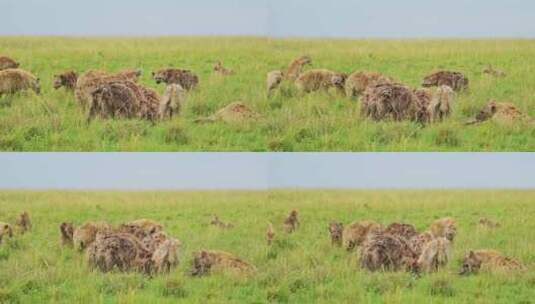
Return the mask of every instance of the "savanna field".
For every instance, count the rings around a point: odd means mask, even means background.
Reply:
[[[33,230],[0,244],[0,302],[13,303],[55,302],[60,303],[201,303],[488,303],[532,303],[535,296],[535,233],[535,191],[321,191],[229,192],[0,192],[0,220],[10,222],[22,211],[29,211],[33,222]],[[458,233],[453,246],[453,260],[436,274],[423,274],[419,279],[406,272],[388,273],[371,273],[360,268],[357,255],[331,245],[327,226],[330,221],[338,220],[346,224],[355,220],[371,219],[386,224],[396,221],[410,223],[423,232],[436,219],[448,216],[458,221]],[[89,270],[83,255],[68,247],[62,248],[59,241],[59,223],[72,220],[77,226],[88,220],[105,220],[114,225],[139,218],[149,218],[162,223],[167,231],[182,242],[180,265],[168,274],[159,274],[151,278],[137,273],[103,273]],[[199,278],[190,277],[192,253],[200,249],[217,249],[232,252],[256,266],[256,273],[247,277],[222,273]],[[527,265],[528,271],[511,273],[482,273],[470,276],[459,276],[460,260],[468,249],[497,249]],[[295,234],[287,235],[282,230],[282,222],[292,208],[299,209],[301,225]],[[268,221],[272,222],[277,233],[275,244],[270,248],[266,245],[265,234]],[[212,214],[217,214],[224,221],[234,224],[233,229],[222,229],[209,225]],[[502,225],[497,228],[486,228],[477,224],[483,216]]]
[[[5,151],[535,151],[535,124],[502,125],[491,121],[471,126],[464,126],[491,99],[513,103],[526,114],[535,118],[535,40],[447,40],[443,41],[421,40],[391,41],[369,40],[279,40],[256,38],[150,38],[143,39],[109,38],[43,38],[1,37],[0,54],[12,57],[21,63],[21,68],[30,71],[41,79],[42,94],[38,96],[30,92],[0,97],[0,150]],[[270,99],[266,95],[266,73],[272,70],[285,69],[290,61],[306,53],[314,61],[310,68],[324,68],[347,73],[359,70],[378,71],[412,87],[419,87],[424,76],[435,70],[443,69],[463,72],[470,80],[470,91],[459,94],[452,116],[443,122],[423,127],[413,122],[373,122],[360,116],[359,103],[343,96],[319,92],[303,96],[288,85]],[[140,82],[162,93],[166,86],[155,84],[150,72],[167,67],[191,69],[200,76],[200,86],[190,94],[182,115],[153,125],[149,122],[137,120],[97,120],[88,125],[84,113],[72,94],[63,89],[53,90],[53,75],[72,69],[80,73],[94,68],[113,72],[128,68],[139,68],[144,71]],[[206,116],[234,101],[242,101],[261,114],[263,118],[254,122],[228,125],[222,122],[198,125],[194,120]],[[214,75],[211,68],[218,59],[236,75],[226,77]],[[482,70],[489,64],[506,72],[506,77],[498,78],[483,74]]]

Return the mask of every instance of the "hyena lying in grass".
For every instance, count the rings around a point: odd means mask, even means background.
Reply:
[[[510,257],[503,256],[500,252],[493,250],[474,250],[476,251],[471,251],[464,257],[461,271],[460,272],[461,275],[475,274],[481,271],[492,272],[502,272],[521,271],[527,268],[519,261]]]
[[[214,251],[202,250],[194,253],[193,266],[191,273],[192,276],[202,276],[217,272],[229,272],[242,275],[249,275],[255,272],[255,267],[230,253],[219,251]]]
[[[231,124],[248,122],[256,120],[262,116],[253,110],[243,102],[234,102],[230,104],[219,110],[214,114],[208,117],[199,118],[194,121],[197,123],[211,123],[215,122],[220,121]]]
[[[221,221],[217,215],[213,215],[211,222],[210,220],[210,225],[215,226],[219,228],[225,229],[229,229],[234,227],[234,225],[230,223],[225,223]]]

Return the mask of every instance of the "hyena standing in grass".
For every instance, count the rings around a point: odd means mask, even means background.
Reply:
[[[417,261],[418,257],[411,249],[406,239],[402,237],[381,232],[378,233],[372,233],[368,236],[360,249],[360,261],[361,267],[370,271],[393,271],[404,270],[417,272]]]
[[[13,229],[11,225],[7,223],[1,222],[0,223],[0,246],[2,243],[3,239],[8,238],[8,237],[11,238],[13,237]]]
[[[438,271],[439,268],[446,266],[448,262],[452,259],[452,249],[451,242],[447,239],[443,237],[439,237],[431,240],[424,245],[417,261],[418,270],[426,273]]]
[[[78,78],[78,74],[74,71],[67,71],[65,72],[60,74],[54,75],[53,88],[57,90],[58,89],[64,86],[67,91],[69,91],[74,92]]]
[[[455,220],[451,218],[441,218],[443,219],[439,219],[432,223],[430,230],[434,238],[435,237],[444,237],[450,241],[453,241],[457,233],[457,225]]]
[[[284,75],[285,79],[290,81],[292,82],[296,80],[303,72],[304,67],[308,65],[312,64],[312,60],[309,56],[305,55],[298,58],[294,60],[290,63],[286,72]]]
[[[469,81],[467,77],[460,72],[448,71],[439,71],[429,75],[425,77],[422,83],[422,86],[425,87],[440,86],[444,85],[448,86],[457,92],[467,90],[469,85]]]
[[[380,224],[373,221],[356,221],[345,227],[343,231],[342,238],[343,247],[347,250],[350,251],[361,245],[366,239],[369,234],[374,233],[378,233],[383,231],[384,227]]]
[[[25,211],[19,215],[19,217],[16,222],[16,225],[21,233],[23,234],[26,232],[30,231],[32,228],[32,223],[28,212]]]
[[[342,223],[340,222],[331,222],[329,225],[329,229],[331,240],[331,244],[334,246],[341,247],[343,242],[343,233],[344,227]]]
[[[64,246],[70,246],[72,247],[74,243],[73,241],[74,227],[72,223],[63,222],[60,226],[61,245]]]
[[[0,71],[0,97],[5,94],[14,94],[21,91],[33,90],[36,94],[40,94],[40,82],[39,78],[28,72],[21,69],[9,69]]]
[[[272,71],[267,74],[266,86],[267,88],[267,96],[269,97],[272,95],[273,91],[277,89],[282,82],[284,75],[282,71],[276,70],[277,71]]]
[[[273,242],[276,235],[274,228],[271,222],[268,222],[268,227],[266,233],[266,238],[268,247],[269,246],[271,246]]]
[[[292,210],[287,218],[285,219],[284,224],[284,228],[287,233],[292,233],[296,231],[300,224],[298,217],[298,211],[296,210]]]

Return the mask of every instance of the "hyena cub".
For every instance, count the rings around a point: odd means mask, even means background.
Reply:
[[[519,260],[504,256],[500,252],[493,250],[474,250],[476,251],[471,251],[464,257],[463,261],[462,268],[459,274],[464,275],[478,273],[480,270],[492,272],[503,272],[525,270],[526,268]]]
[[[74,243],[73,241],[74,227],[72,223],[63,222],[60,226],[61,239],[61,245],[64,246],[70,246],[72,247]]]
[[[199,276],[208,275],[215,272],[222,271],[229,271],[238,274],[250,274],[255,271],[255,267],[230,253],[219,251],[214,251],[202,250],[194,253],[193,266],[191,273],[192,276]]]
[[[22,234],[23,234],[28,231],[30,231],[32,227],[32,223],[28,212],[25,211],[19,215],[19,217],[16,222],[16,225],[19,229]]]
[[[331,244],[334,246],[340,247],[342,246],[343,236],[344,225],[340,222],[331,222],[329,225],[329,229],[331,240]]]
[[[284,224],[284,228],[287,233],[292,233],[296,231],[300,224],[298,217],[298,211],[296,210],[292,210],[287,218],[285,219]]]

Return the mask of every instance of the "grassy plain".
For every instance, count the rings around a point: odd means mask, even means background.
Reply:
[[[10,221],[23,210],[29,211],[33,219],[33,231],[0,245],[0,302],[15,303],[55,302],[62,303],[244,303],[532,303],[535,296],[535,220],[535,191],[321,191],[223,192],[0,192],[0,220]],[[433,219],[450,216],[458,220],[459,232],[454,245],[454,260],[442,271],[416,279],[405,273],[369,273],[359,268],[357,255],[330,246],[327,224],[334,219],[347,223],[359,219],[372,219],[385,224],[395,221],[411,222],[420,230],[426,229]],[[149,218],[162,222],[168,232],[182,241],[181,264],[169,274],[150,278],[134,273],[98,273],[89,270],[82,254],[59,246],[59,223],[67,220],[80,224],[88,220],[104,220],[117,224],[139,218]],[[237,254],[255,265],[259,271],[252,278],[244,278],[223,274],[200,278],[191,278],[188,274],[191,266],[192,252],[202,248],[226,250]],[[483,274],[467,277],[458,277],[460,259],[468,249],[492,248],[519,259],[529,267],[528,272],[513,274]],[[281,232],[283,218],[294,207],[301,212],[301,227],[295,234],[288,236]],[[272,221],[279,233],[276,245],[268,249],[264,236],[268,220]],[[235,228],[223,231],[208,225],[212,213],[217,213],[223,220],[235,223]],[[476,224],[482,216],[499,222],[501,227],[494,230],[483,229]]]
[[[5,151],[535,151],[535,125],[502,126],[491,122],[467,127],[462,124],[474,115],[491,99],[514,102],[525,113],[535,116],[535,41],[531,40],[404,40],[281,40],[257,38],[73,38],[1,37],[0,54],[11,56],[22,63],[22,67],[38,75],[42,83],[42,95],[24,94],[0,97],[0,150]],[[293,59],[303,54],[309,54],[314,62],[312,68],[326,68],[349,73],[356,70],[379,71],[416,88],[425,75],[435,69],[449,69],[463,71],[471,80],[471,90],[459,96],[453,116],[445,122],[423,128],[413,123],[371,122],[359,116],[359,103],[340,96],[321,93],[299,96],[287,84],[284,92],[268,99],[265,92],[265,76],[268,71],[283,68]],[[53,75],[70,69],[82,72],[92,69],[116,71],[126,68],[141,68],[144,72],[142,83],[163,92],[163,85],[156,85],[151,78],[151,71],[170,66],[191,69],[200,76],[200,88],[191,94],[183,116],[155,125],[138,120],[96,121],[88,126],[85,122],[86,113],[82,111],[71,93],[52,89]],[[231,125],[222,123],[199,125],[192,122],[198,117],[207,115],[236,100],[244,101],[264,116],[258,123]],[[212,75],[212,66],[217,59],[238,73],[234,76],[224,78]],[[507,71],[507,78],[495,78],[482,74],[482,69],[488,64]]]

